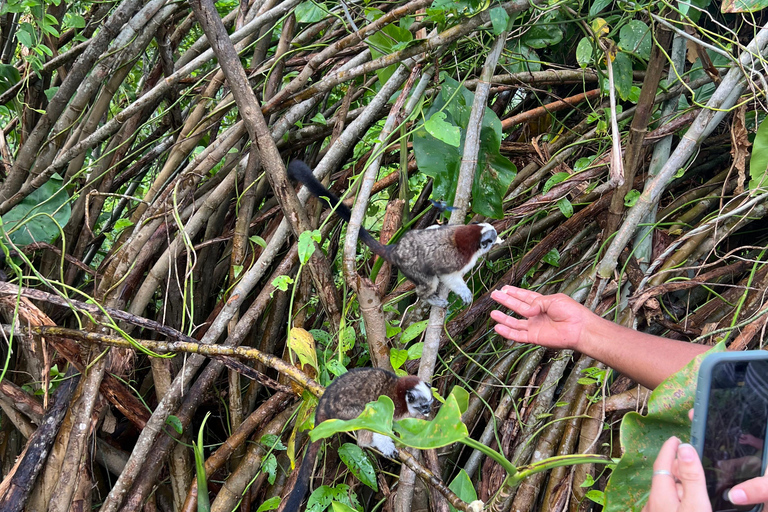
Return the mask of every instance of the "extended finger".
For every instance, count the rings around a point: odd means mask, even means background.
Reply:
[[[683,498],[681,501],[681,509],[687,511],[696,512],[710,510],[711,505],[709,499],[706,486],[704,471],[698,455],[695,449],[690,444],[684,443],[677,446],[677,457],[678,463],[677,474],[683,489]]]
[[[528,317],[536,315],[540,313],[540,308],[537,306],[533,306],[522,299],[499,290],[494,290],[491,295],[491,298],[498,303],[523,316]]]
[[[529,343],[527,330],[519,330],[513,329],[501,324],[494,325],[494,330],[500,335],[505,338],[516,341],[522,343]]]
[[[768,476],[762,476],[747,481],[733,487],[728,494],[728,498],[733,504],[738,505],[754,504],[768,502]]]
[[[497,310],[493,310],[490,315],[493,320],[514,329],[527,330],[528,321],[526,320],[518,319],[505,314],[502,312]]]
[[[544,296],[537,292],[531,290],[520,288],[510,285],[506,285],[502,287],[501,291],[509,295],[517,298],[525,302],[529,303],[533,302],[537,298]]]

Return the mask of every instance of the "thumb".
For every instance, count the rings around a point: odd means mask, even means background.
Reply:
[[[679,511],[685,511],[698,512],[711,511],[711,506],[707,492],[704,471],[698,455],[695,449],[690,444],[684,443],[679,445],[677,453],[678,464],[677,471],[679,480],[682,486],[682,498]]]

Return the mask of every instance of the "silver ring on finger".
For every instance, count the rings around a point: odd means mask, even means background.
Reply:
[[[669,476],[675,479],[675,478],[671,471],[662,469],[660,470],[654,470],[653,472],[653,476],[662,475]]]

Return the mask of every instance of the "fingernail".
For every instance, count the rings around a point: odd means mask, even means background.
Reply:
[[[728,493],[728,498],[730,502],[737,505],[746,504],[747,502],[747,496],[745,492],[740,489],[732,488]]]
[[[696,459],[696,454],[695,450],[691,444],[685,443],[681,443],[678,448],[678,458],[683,461],[688,462],[692,461]]]

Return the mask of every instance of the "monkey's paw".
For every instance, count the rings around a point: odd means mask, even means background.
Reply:
[[[473,295],[471,291],[467,288],[462,290],[461,290],[457,293],[463,302],[465,306],[470,305],[473,301]]]
[[[426,302],[432,306],[440,307],[445,308],[447,307],[449,303],[446,299],[442,299],[438,296],[437,295],[433,295],[433,296],[426,298]]]
[[[393,459],[397,459],[398,451],[392,439],[386,436],[374,432],[372,446],[378,450],[386,457]]]

